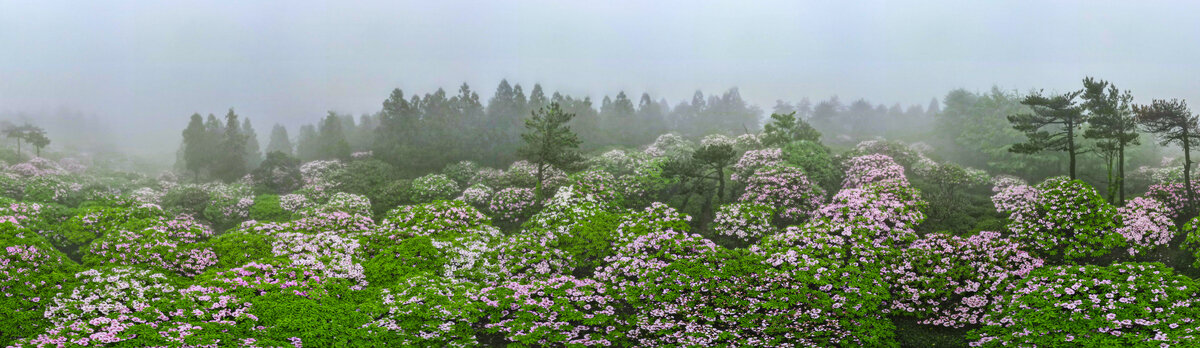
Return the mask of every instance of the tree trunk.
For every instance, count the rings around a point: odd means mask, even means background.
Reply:
[[[542,195],[543,169],[544,163],[537,163],[537,170],[536,174],[537,178],[537,185],[535,189],[535,196],[539,201],[543,198]]]
[[[718,184],[719,182],[717,197],[718,195],[718,204],[724,203],[725,199],[724,200],[725,186],[725,179],[723,169],[723,167],[717,168]]]
[[[1187,197],[1187,212],[1186,216],[1192,215],[1194,206],[1194,190],[1192,185],[1191,174],[1190,146],[1189,135],[1185,129],[1182,142],[1185,160],[1184,165],[1184,181]]]
[[[1125,144],[1121,143],[1119,146],[1118,155],[1118,175],[1117,179],[1118,193],[1118,204],[1123,207],[1125,203],[1124,192],[1125,194],[1124,183],[1124,154]]]
[[[1067,124],[1068,149],[1069,157],[1069,171],[1070,179],[1075,180],[1076,178],[1076,153],[1073,132],[1074,124]]]
[[[1116,187],[1115,182],[1113,175],[1113,164],[1114,160],[1111,156],[1106,159],[1106,181],[1107,185],[1106,189],[1107,193],[1107,201],[1111,204],[1115,202],[1116,191]]]

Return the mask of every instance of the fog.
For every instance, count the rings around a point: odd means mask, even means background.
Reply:
[[[173,156],[189,114],[222,114],[231,106],[263,132],[276,122],[292,127],[317,121],[330,110],[353,115],[377,112],[393,87],[424,94],[441,87],[451,92],[465,81],[487,101],[501,78],[528,87],[540,82],[547,91],[597,99],[623,91],[633,96],[646,92],[674,103],[689,99],[697,89],[712,95],[736,86],[746,100],[769,112],[777,100],[823,99],[836,95],[847,101],[864,98],[876,103],[925,104],[955,88],[987,92],[992,86],[1019,91],[1077,89],[1082,76],[1100,76],[1136,93],[1139,102],[1171,97],[1200,100],[1198,3],[1182,2],[1097,2],[1093,1],[965,3],[960,1],[895,2],[693,1],[616,1],[594,2],[526,1],[515,3],[455,1],[419,2],[172,2],[156,5],[138,1],[86,2],[0,1],[0,115],[38,120],[76,120],[51,115],[84,115],[115,133],[109,139],[126,151],[158,156]]]

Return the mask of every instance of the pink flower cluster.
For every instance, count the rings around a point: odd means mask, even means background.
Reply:
[[[746,180],[745,191],[739,201],[758,204],[774,207],[776,211],[776,215],[784,221],[790,223],[799,222],[812,215],[824,200],[825,191],[816,184],[810,181],[800,168],[786,166],[775,166],[759,169]]]
[[[611,346],[615,344],[611,339],[623,336],[624,324],[619,317],[616,300],[606,292],[603,284],[591,280],[568,277],[557,277],[526,283],[511,282],[482,288],[474,299],[483,306],[486,318],[485,331],[502,334],[507,341],[540,346]]]
[[[496,192],[492,197],[488,210],[492,215],[495,220],[503,222],[519,222],[530,216],[533,212],[537,205],[533,189],[529,188],[513,187],[509,187]]]
[[[1129,246],[1128,251],[1131,256],[1148,251],[1156,247],[1168,244],[1174,237],[1174,224],[1170,216],[1170,212],[1165,205],[1152,198],[1138,197],[1127,202],[1125,206],[1118,208],[1117,212],[1121,222],[1116,232],[1124,237]]]
[[[774,209],[769,206],[758,204],[736,203],[721,206],[715,216],[712,229],[718,234],[733,237],[745,242],[754,242],[764,236],[774,233],[775,228],[770,224]]]
[[[1175,181],[1176,182],[1163,183],[1152,185],[1145,194],[1145,197],[1153,198],[1164,204],[1170,213],[1170,218],[1175,219],[1186,218],[1188,217],[1179,215],[1187,211],[1187,207],[1189,202],[1185,185],[1181,182]],[[1191,185],[1198,196],[1200,196],[1200,180],[1194,180]]]
[[[748,178],[761,168],[771,167],[783,165],[783,154],[781,149],[777,148],[769,148],[767,149],[746,151],[739,160],[733,167],[733,173],[731,176],[731,181],[741,181]]]
[[[1043,260],[1021,250],[1020,244],[1001,236],[996,232],[981,232],[968,238],[943,234],[932,234],[914,242],[882,270],[883,277],[891,285],[894,296],[890,304],[890,309],[898,314],[917,316],[922,324],[960,328],[969,325],[980,324],[983,317],[990,311],[1000,306],[1005,294],[1013,290],[1021,279],[1044,264]]]
[[[900,165],[889,156],[881,154],[870,154],[849,159],[844,165],[846,174],[843,183],[843,189],[852,188],[858,188],[870,183],[895,181],[903,185],[908,185],[904,167]]]

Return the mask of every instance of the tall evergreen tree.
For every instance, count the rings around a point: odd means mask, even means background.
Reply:
[[[51,141],[46,135],[45,130],[39,127],[31,127],[26,135],[26,138],[30,145],[35,146],[36,156],[41,158],[40,151],[51,143]]]
[[[1129,145],[1139,145],[1137,123],[1132,108],[1132,94],[1128,91],[1120,92],[1116,86],[1105,81],[1088,77],[1083,80],[1084,85],[1082,106],[1089,114],[1089,126],[1083,137],[1098,140],[1097,149],[1105,158],[1108,170],[1109,200],[1119,205],[1124,206],[1125,150]],[[1112,173],[1114,158],[1116,162],[1117,173],[1115,177]]]
[[[309,124],[300,126],[296,147],[297,157],[304,162],[320,159],[321,155],[317,129],[314,125]]]
[[[771,114],[771,122],[764,126],[764,137],[762,141],[765,146],[776,147],[785,145],[794,141],[805,140],[811,141],[815,143],[820,143],[820,138],[821,134],[814,128],[802,119],[798,119],[795,111],[785,114]]]
[[[420,115],[416,109],[409,101],[405,99],[403,91],[397,88],[393,90],[389,96],[383,103],[379,118],[379,124],[375,134],[373,150],[376,157],[397,166],[403,165],[405,160],[412,151],[412,142]],[[303,153],[300,158],[307,161]]]
[[[1048,150],[1055,151],[1066,151],[1069,157],[1069,174],[1071,179],[1076,179],[1076,155],[1086,152],[1077,142],[1076,136],[1081,134],[1080,130],[1087,120],[1080,107],[1076,105],[1076,97],[1080,96],[1081,90],[1067,93],[1049,96],[1044,96],[1039,92],[1027,96],[1021,103],[1031,108],[1033,112],[1010,115],[1006,117],[1015,129],[1025,133],[1027,142],[1012,145],[1010,149],[1013,153],[1032,154]]]
[[[209,167],[211,162],[210,157],[212,145],[212,139],[209,135],[204,123],[203,117],[200,114],[196,113],[191,116],[189,124],[182,134],[183,138],[183,160],[185,163],[185,168],[193,173],[194,180],[199,183],[201,172]]]
[[[342,128],[342,118],[333,111],[329,111],[327,116],[321,122],[318,132],[318,155],[319,159],[335,159],[348,160],[350,156],[350,148]]]
[[[1190,150],[1194,142],[1200,135],[1200,130],[1197,116],[1191,113],[1185,101],[1175,99],[1167,100],[1160,100],[1156,99],[1149,105],[1134,106],[1135,120],[1148,131],[1157,135],[1161,145],[1177,144],[1182,148],[1184,156],[1183,177],[1187,198],[1187,211],[1180,214],[1182,216],[1194,216],[1196,211],[1195,202],[1195,192],[1192,183]]]
[[[231,182],[239,179],[247,173],[246,166],[245,156],[247,140],[245,134],[241,131],[238,116],[231,107],[226,116],[226,122],[224,128],[224,133],[220,145],[220,151],[216,165],[216,173],[218,178],[226,182]]]
[[[576,163],[582,160],[582,156],[576,151],[579,147],[580,141],[575,133],[566,124],[576,115],[564,112],[559,104],[553,103],[548,106],[532,112],[532,116],[525,121],[526,132],[521,134],[524,144],[518,151],[519,155],[536,166],[537,186],[537,197],[544,197],[542,190],[545,172],[550,166],[567,169]]]
[[[288,135],[286,127],[280,124],[275,124],[272,129],[268,145],[266,149],[266,153],[279,152],[286,154],[290,156],[294,154],[293,146]]]
[[[246,168],[248,169],[256,168],[262,160],[262,153],[260,147],[260,143],[248,117],[243,119],[241,126],[241,131],[246,139],[245,156]]]

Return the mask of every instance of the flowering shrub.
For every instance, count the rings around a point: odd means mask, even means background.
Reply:
[[[731,181],[740,181],[748,178],[761,168],[779,166],[783,164],[783,153],[781,149],[777,148],[771,148],[760,150],[753,150],[745,152],[739,160],[733,167],[733,174],[731,174]]]
[[[472,180],[483,168],[477,163],[470,161],[462,161],[448,165],[441,172],[460,186],[466,186],[470,184]]]
[[[454,282],[442,277],[423,275],[414,275],[381,290],[381,301],[387,312],[367,326],[368,330],[381,332],[384,341],[400,346],[474,347],[479,345],[473,325],[482,316],[475,300],[479,289],[470,283]]]
[[[286,259],[290,261],[292,266],[311,271],[325,278],[339,278],[351,280],[355,284],[351,288],[357,290],[367,285],[365,273],[361,264],[362,250],[358,241],[353,238],[344,237],[335,232],[322,232],[314,234],[291,232],[276,234],[275,240],[272,244],[272,252],[275,257]]]
[[[1168,244],[1174,237],[1174,224],[1170,217],[1170,213],[1165,206],[1156,200],[1143,197],[1137,197],[1127,202],[1125,206],[1117,209],[1118,217],[1120,221],[1117,233],[1124,237],[1126,243],[1130,246],[1128,251],[1131,256],[1148,251],[1156,247]]]
[[[371,216],[371,201],[365,196],[341,192],[332,194],[326,203],[321,205],[310,211],[305,211],[306,215],[318,212],[327,213],[341,212],[366,216]]]
[[[801,221],[812,214],[822,203],[825,193],[823,189],[808,180],[803,171],[795,167],[781,166],[760,169],[747,179],[745,191],[740,200],[744,202],[759,204],[775,208],[775,216],[779,218],[782,225]]]
[[[544,239],[546,245],[569,253],[575,263],[568,266],[574,269],[591,270],[607,256],[611,255],[614,237],[613,233],[620,221],[619,209],[591,194],[584,195],[576,191],[574,186],[567,186],[560,189],[544,208],[523,224],[521,234],[531,234]]]
[[[197,332],[229,330],[239,320],[249,320],[248,305],[231,296],[223,294],[223,290],[198,287],[179,289],[172,280],[162,274],[134,268],[120,267],[102,270],[88,270],[75,275],[82,284],[68,293],[60,293],[46,304],[45,316],[54,327],[36,336],[25,339],[20,343],[35,346],[72,344],[81,346],[95,344],[99,345],[123,342],[135,345],[215,345],[218,340]]]
[[[462,201],[476,208],[486,208],[488,205],[492,196],[495,192],[490,186],[479,183],[467,187],[456,200]]]
[[[762,237],[773,233],[774,229],[770,222],[774,209],[767,205],[757,204],[738,203],[724,205],[719,208],[713,222],[713,230],[720,235],[733,237],[744,242],[753,243]]]
[[[412,200],[419,203],[426,203],[438,200],[446,200],[453,199],[459,192],[458,184],[444,174],[430,174],[413,180],[412,187]]]
[[[738,135],[734,140],[735,151],[748,151],[761,149],[763,147],[763,143],[761,134],[755,134],[750,133]]]
[[[1188,218],[1180,215],[1188,211],[1187,207],[1189,202],[1185,185],[1181,179],[1178,180],[1151,185],[1144,196],[1155,199],[1162,203],[1166,206],[1171,218],[1175,220]],[[1200,191],[1200,180],[1194,180],[1192,183],[1193,190]]]
[[[927,205],[916,190],[897,181],[868,184],[860,188],[843,189],[815,213],[810,225],[825,227],[829,232],[846,236],[862,235],[876,246],[902,246],[916,238],[915,229],[926,217],[924,211]]]
[[[281,208],[292,213],[299,213],[313,206],[313,204],[306,196],[299,194],[287,194],[279,197],[279,203]]]
[[[1038,196],[1037,190],[1027,184],[1021,179],[1013,177],[998,177],[992,182],[994,183],[993,190],[994,194],[991,199],[997,211],[1003,213],[1013,213],[1027,208],[1026,206],[1033,203]]]
[[[249,217],[249,208],[254,204],[254,197],[249,186],[237,184],[230,185],[216,184],[210,184],[203,187],[210,194],[210,198],[203,212],[204,217],[218,226],[234,226]]]
[[[493,195],[487,210],[492,213],[493,219],[500,222],[512,223],[522,221],[530,216],[533,212],[537,204],[533,189],[528,188],[510,187],[497,192]]]
[[[484,310],[486,321],[482,331],[501,334],[506,341],[525,346],[552,346],[585,347],[622,345],[626,328],[618,313],[618,304],[613,297],[606,293],[602,284],[590,280],[567,277],[557,277],[525,284],[512,282],[481,288],[475,299]]]
[[[204,247],[199,241],[211,235],[212,231],[202,226],[195,225],[181,230],[170,226],[157,226],[136,230],[118,230],[112,231],[93,241],[83,253],[83,263],[89,266],[112,265],[140,265],[168,271],[185,276],[195,276],[216,263],[217,255],[211,248]]]
[[[843,182],[843,188],[857,188],[870,183],[890,181],[896,181],[907,185],[907,180],[904,173],[904,167],[900,165],[889,156],[880,154],[872,154],[851,158],[845,164],[846,169],[845,171],[846,175]]]
[[[643,210],[631,213],[624,216],[616,229],[614,242],[617,247],[627,244],[641,236],[669,230],[684,233],[690,232],[690,226],[691,216],[679,212],[665,203],[655,202]]]
[[[7,170],[22,176],[29,177],[52,176],[64,175],[68,173],[57,163],[47,159],[39,157],[34,157],[25,162],[16,164],[8,167]]]
[[[855,157],[869,155],[880,155],[888,157],[894,160],[901,165],[910,168],[915,166],[925,158],[924,154],[914,149],[913,147],[900,142],[885,140],[881,138],[876,139],[860,141],[848,155]]]
[[[501,186],[506,187],[517,187],[534,188],[537,183],[537,169],[536,165],[524,160],[513,162],[503,176]],[[543,189],[549,192],[554,192],[559,186],[564,185],[567,181],[567,174],[560,169],[548,165],[543,171]]]
[[[776,346],[789,343],[808,346],[891,346],[892,323],[882,316],[879,307],[887,297],[887,289],[877,273],[859,271],[831,259],[807,256],[795,250],[765,255],[751,251],[716,248],[715,252],[675,260],[660,267],[649,267],[637,277],[637,286],[626,286],[620,295],[634,310],[629,337],[640,346]]]
[[[472,177],[468,183],[470,185],[481,184],[496,188],[505,186],[504,178],[505,172],[501,170],[492,168],[485,168],[487,167],[481,169]]]
[[[0,312],[4,313],[0,318],[0,344],[7,345],[15,339],[34,336],[46,329],[51,325],[43,315],[45,304],[49,303],[55,294],[71,288],[75,273],[79,271],[78,265],[53,248],[48,241],[36,233],[10,222],[0,222],[0,243],[3,247],[0,251],[0,295]]]
[[[403,206],[391,210],[379,224],[380,233],[388,235],[413,236],[432,236],[436,237],[468,234],[472,231],[491,225],[490,219],[485,215],[473,207],[461,201],[455,200],[442,200],[426,204]]]
[[[254,262],[225,271],[205,273],[197,283],[205,286],[225,289],[226,293],[248,302],[251,306],[250,321],[243,321],[252,326],[249,333],[235,336],[235,340],[276,347],[297,347],[305,343],[315,346],[341,346],[373,341],[366,330],[360,329],[375,319],[370,315],[378,310],[371,300],[375,300],[375,293],[353,290],[358,285],[354,280],[323,276],[320,272],[304,267],[290,267],[275,261],[266,263]]]
[[[495,261],[498,268],[496,278],[487,280],[490,284],[506,281],[520,281],[542,279],[548,279],[561,276],[570,275],[578,263],[572,257],[572,253],[553,247],[558,242],[555,234],[551,231],[519,233],[501,241],[494,249],[490,250],[484,255],[484,259]]]
[[[657,136],[656,140],[642,152],[653,157],[658,157],[681,158],[689,155],[695,147],[695,144],[676,134],[670,133]]]
[[[1124,244],[1124,239],[1117,231],[1116,219],[1117,210],[1109,204],[1089,185],[1077,180],[1070,180],[1064,177],[1049,178],[1036,187],[1037,195],[1033,202],[1019,207],[1009,215],[1009,229],[1015,237],[1030,246],[1032,250],[1069,261],[1084,257],[1096,257],[1106,254],[1113,248]]]
[[[165,212],[157,206],[151,205],[144,205],[139,207],[127,208],[93,208],[85,210],[51,229],[41,231],[57,248],[66,250],[69,255],[75,250],[110,231],[119,230],[136,230],[156,225],[167,218]]]
[[[1060,346],[1064,344],[1086,347],[1155,346],[1195,346],[1200,306],[1197,300],[1199,284],[1158,263],[1118,263],[1107,267],[1091,266],[1064,266],[1048,267],[1033,271],[1001,305],[999,309],[983,318],[985,327],[972,331],[973,347],[1027,346]]]
[[[887,264],[882,273],[885,280],[891,285],[894,296],[889,308],[897,314],[914,316],[920,319],[921,324],[960,328],[969,325],[977,325],[989,311],[998,310],[1004,300],[1004,295],[1015,289],[1017,282],[1042,265],[1043,261],[1020,249],[1020,245],[994,232],[981,232],[968,238],[938,233],[928,235],[916,241],[903,251],[895,261]]]
[[[616,177],[607,172],[599,170],[587,170],[570,176],[570,184],[560,189],[560,191],[568,189],[572,191],[569,195],[575,195],[585,197],[588,199],[608,203],[606,204],[622,205],[624,197],[621,193],[622,190]]]
[[[322,200],[331,192],[328,191],[338,183],[333,178],[346,166],[342,163],[335,160],[319,160],[305,163],[300,166],[300,172],[302,180],[304,184],[304,189],[315,198]]]

